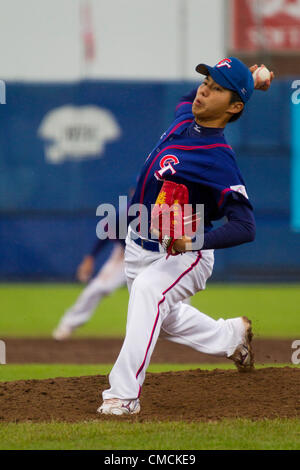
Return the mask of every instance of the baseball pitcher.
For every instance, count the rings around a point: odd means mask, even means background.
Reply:
[[[225,357],[233,360],[239,371],[252,371],[253,362],[251,321],[245,317],[215,320],[182,301],[197,292],[205,289],[207,280],[212,274],[214,262],[214,250],[222,249],[253,241],[255,237],[255,223],[252,206],[248,198],[245,181],[238,167],[234,151],[224,136],[224,129],[227,124],[239,119],[255,88],[265,89],[269,87],[273,74],[266,82],[254,84],[252,73],[258,66],[248,69],[238,58],[231,57],[222,60],[213,67],[203,64],[197,66],[195,70],[206,77],[197,89],[183,98],[176,108],[175,120],[161,137],[144,163],[132,202],[146,207],[149,215],[147,236],[138,233],[137,226],[129,226],[125,254],[125,270],[130,296],[128,308],[126,334],[122,348],[109,377],[110,388],[103,392],[103,403],[97,412],[118,415],[135,414],[140,411],[139,399],[147,368],[160,332],[172,341],[189,346],[203,353]],[[191,231],[185,222],[190,219],[182,210],[187,201],[193,208],[198,204],[204,205],[204,240],[202,248],[195,250]],[[214,229],[213,222],[226,216],[227,221],[223,226]],[[191,213],[192,223],[196,223],[197,213]],[[164,223],[165,215],[169,215],[169,224]],[[183,232],[179,237],[178,226]]]

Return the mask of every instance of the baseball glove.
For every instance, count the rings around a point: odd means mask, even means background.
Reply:
[[[175,255],[180,254],[172,248],[176,240],[181,238],[185,235],[191,235],[193,227],[193,217],[191,209],[188,204],[189,200],[189,193],[187,188],[185,185],[176,183],[171,181],[164,181],[163,185],[151,213],[151,225],[150,230],[152,235],[159,239],[159,241],[169,255]]]

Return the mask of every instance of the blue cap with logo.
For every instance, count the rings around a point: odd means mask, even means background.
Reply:
[[[199,73],[205,75],[210,75],[214,81],[224,88],[232,90],[238,93],[244,103],[246,103],[250,98],[254,90],[254,82],[252,74],[245,64],[238,59],[233,57],[226,58],[217,63],[214,67],[209,66],[205,64],[201,64],[197,65],[196,70]]]

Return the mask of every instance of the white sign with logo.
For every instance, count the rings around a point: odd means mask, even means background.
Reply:
[[[46,114],[39,127],[38,131],[38,135],[46,141],[45,146],[45,157],[48,162],[54,164],[62,163],[66,160],[81,160],[101,157],[104,153],[106,144],[120,138],[121,134],[121,129],[112,113],[106,109],[94,105],[86,106],[77,106],[67,105],[55,109]]]

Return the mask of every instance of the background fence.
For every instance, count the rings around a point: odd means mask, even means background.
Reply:
[[[92,246],[96,238],[96,208],[102,202],[118,204],[118,195],[126,195],[130,186],[134,185],[137,174],[154,143],[170,123],[178,98],[197,84],[190,82],[82,81],[70,83],[7,83],[7,104],[0,107],[0,210],[1,220],[0,243],[0,279],[27,280],[72,280],[77,264]],[[249,196],[254,205],[257,224],[257,236],[254,243],[232,249],[218,251],[213,280],[292,280],[300,277],[300,234],[292,229],[291,209],[293,149],[291,136],[292,116],[291,92],[291,79],[282,79],[274,82],[268,93],[256,92],[242,118],[226,128],[226,135],[236,152],[239,164],[247,183]],[[110,247],[99,256],[98,265],[107,257]]]

